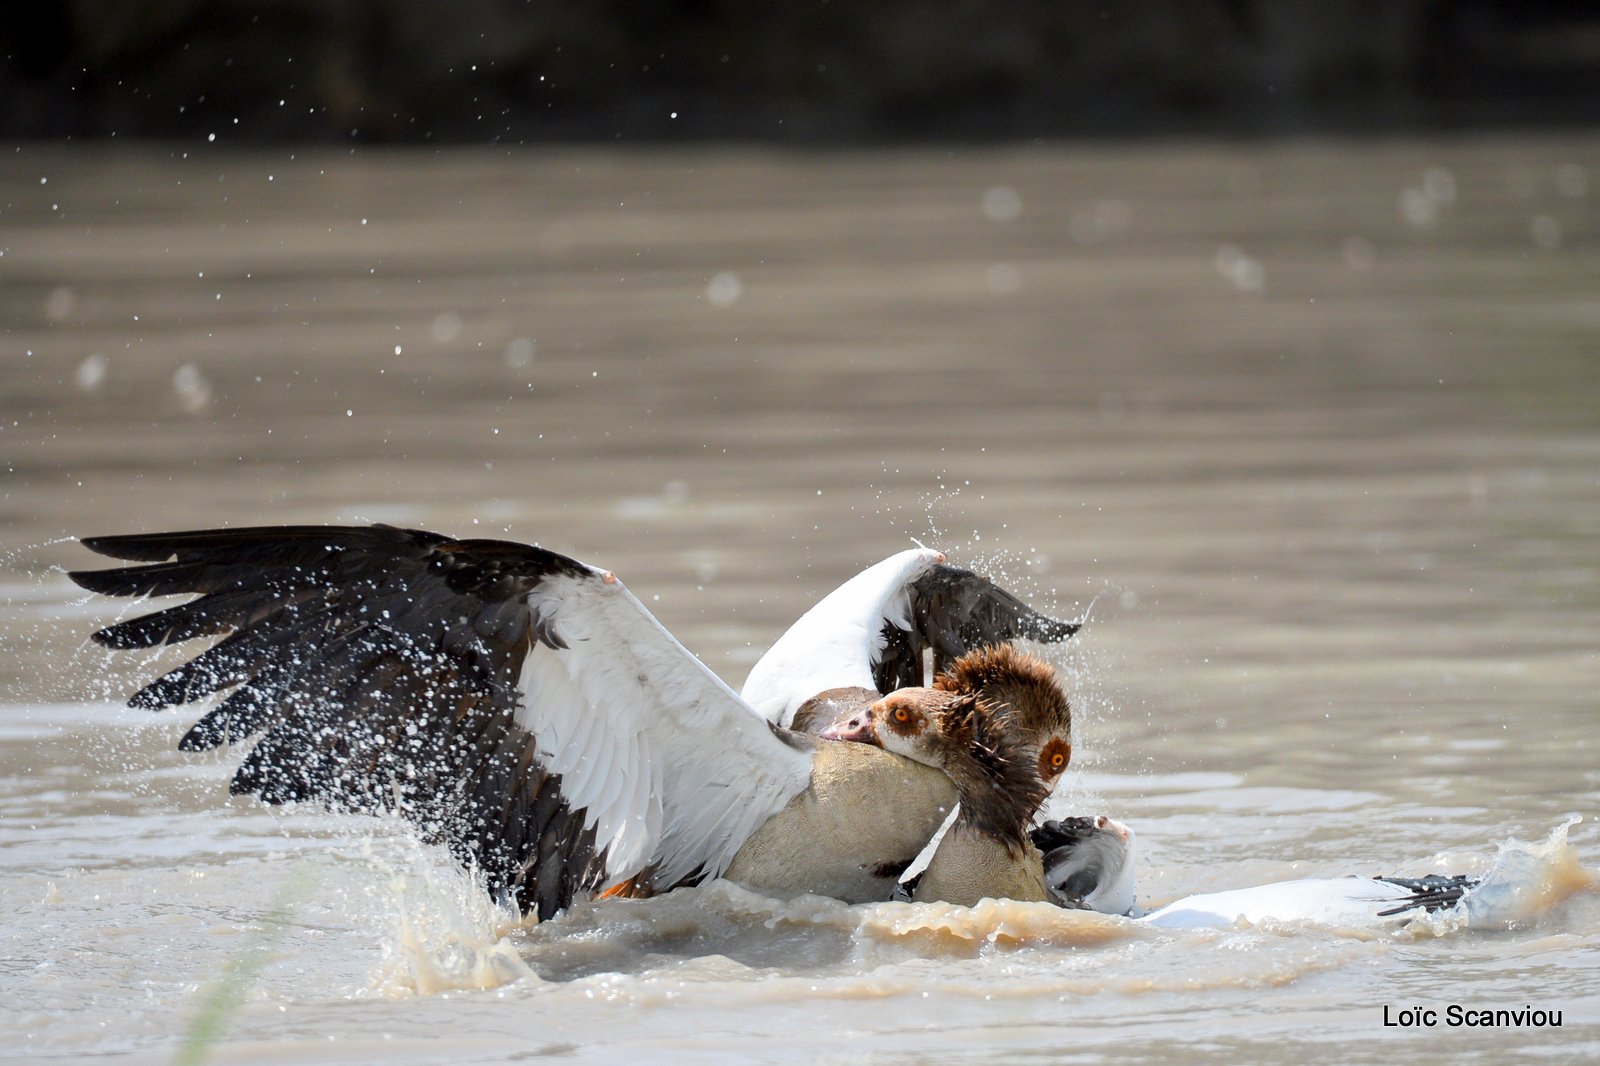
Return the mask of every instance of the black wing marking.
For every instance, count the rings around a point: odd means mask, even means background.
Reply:
[[[1091,816],[1073,816],[1057,820],[1048,820],[1029,830],[1030,840],[1040,852],[1046,854],[1060,848],[1077,847],[1092,835],[1103,830],[1098,830],[1095,825],[1095,818]]]
[[[1092,857],[1083,847],[1091,837],[1104,831],[1097,828],[1093,816],[1074,816],[1058,820],[1049,820],[1029,830],[1030,841],[1042,856],[1045,882],[1052,901],[1066,909],[1089,909],[1084,901],[1109,875],[1102,864],[1087,861]]]
[[[1420,878],[1377,877],[1376,880],[1396,885],[1409,891],[1411,895],[1401,900],[1397,906],[1377,913],[1381,917],[1391,916],[1419,907],[1430,913],[1455,906],[1467,892],[1481,883],[1481,878],[1468,875],[1430,875]]]
[[[918,577],[909,590],[911,627],[906,629],[890,624],[884,625],[885,648],[872,672],[880,693],[924,684],[922,654],[931,647],[935,674],[942,672],[955,658],[984,645],[1003,643],[1022,638],[1050,644],[1064,641],[1081,628],[1081,623],[1058,620],[1037,612],[994,582],[969,570],[939,563]]]
[[[463,861],[483,869],[492,891],[511,893],[522,907],[549,918],[582,893],[599,889],[604,863],[594,850],[594,834],[562,798],[560,777],[546,772],[535,759],[535,738],[514,721],[517,679],[532,639],[560,646],[527,605],[526,594],[548,575],[589,573],[577,561],[535,547],[493,540],[453,540],[436,534],[388,527],[311,527],[216,530],[85,539],[84,545],[103,555],[144,564],[68,575],[86,590],[121,596],[199,593],[199,598],[102,629],[93,639],[110,648],[142,648],[226,633],[220,642],[139,690],[129,704],[157,710],[233,690],[183,737],[180,748],[199,751],[261,734],[234,777],[230,790],[272,803],[312,799],[337,809],[372,812],[396,810]]]

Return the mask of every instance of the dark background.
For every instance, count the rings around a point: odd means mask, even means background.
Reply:
[[[1269,134],[1303,131],[1372,132],[1587,123],[1600,120],[1600,3],[1571,0],[1196,0],[1164,4],[1145,0],[956,0],[949,2],[806,0],[633,0],[18,0],[0,6],[0,135],[11,137],[179,137],[215,134],[218,140],[453,142],[717,138],[809,142],[1178,133]]]

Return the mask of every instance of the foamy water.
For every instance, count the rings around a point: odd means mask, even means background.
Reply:
[[[1600,165],[1589,138],[1493,138],[1449,143],[862,153],[316,153],[209,156],[21,150],[0,161],[8,190],[0,283],[11,351],[0,359],[0,603],[0,1017],[8,1059],[170,1062],[197,1030],[220,1062],[770,1061],[1327,1061],[1600,1057],[1600,772],[1595,771],[1600,673],[1600,373],[1593,368],[1595,205],[1553,176]],[[160,664],[87,646],[88,632],[133,609],[82,596],[59,571],[93,562],[71,536],[211,525],[361,519],[536,541],[615,570],[674,633],[736,687],[761,650],[821,593],[916,538],[992,570],[1044,610],[1092,622],[1054,656],[1076,706],[1074,761],[1051,812],[1109,812],[1138,830],[1140,904],[1303,877],[1488,874],[1473,909],[1377,929],[1282,921],[1187,932],[1015,902],[966,907],[769,900],[723,883],[649,900],[586,904],[543,926],[518,922],[400,824],[228,799],[235,754],[183,755],[174,746],[198,710],[151,715],[120,704]],[[1385,1028],[1383,1010],[1452,1005],[1561,1010],[1562,1028]],[[1415,209],[1441,167],[1455,198]],[[1532,217],[1557,219],[1560,240],[1532,239]]]

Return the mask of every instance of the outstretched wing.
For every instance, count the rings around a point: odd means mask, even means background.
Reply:
[[[753,667],[741,692],[746,701],[777,724],[791,726],[796,710],[818,693],[833,689],[869,689],[881,693],[925,684],[923,654],[932,648],[936,673],[968,650],[1021,638],[1050,643],[1066,640],[1081,627],[1079,623],[1060,621],[1037,612],[988,579],[969,570],[945,564],[942,552],[913,548],[885,559],[852,578],[806,612]]]
[[[796,711],[807,700],[825,690],[837,688],[876,688],[874,670],[888,646],[889,634],[910,627],[910,589],[913,582],[932,567],[943,563],[943,554],[925,548],[902,551],[866,569],[829,594],[801,616],[753,667],[742,689],[743,698],[773,722],[789,727]]]
[[[313,799],[343,810],[396,810],[544,918],[586,893],[655,865],[659,884],[720,873],[745,837],[807,784],[810,764],[671,636],[611,574],[538,547],[377,526],[264,528],[93,538],[85,546],[137,565],[70,575],[84,588],[111,595],[200,594],[200,598],[103,629],[94,639],[112,648],[140,648],[226,633],[215,645],[138,691],[129,703],[154,709],[227,693],[180,741],[190,751],[260,736],[234,777],[232,789],[273,803]]]

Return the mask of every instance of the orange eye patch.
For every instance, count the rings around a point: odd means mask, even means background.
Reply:
[[[1041,778],[1048,781],[1059,775],[1069,765],[1071,754],[1071,743],[1057,737],[1052,739],[1040,750],[1039,761],[1039,771]]]
[[[902,734],[913,734],[921,729],[923,715],[913,708],[901,704],[892,707],[889,711],[887,724],[894,732]]]

